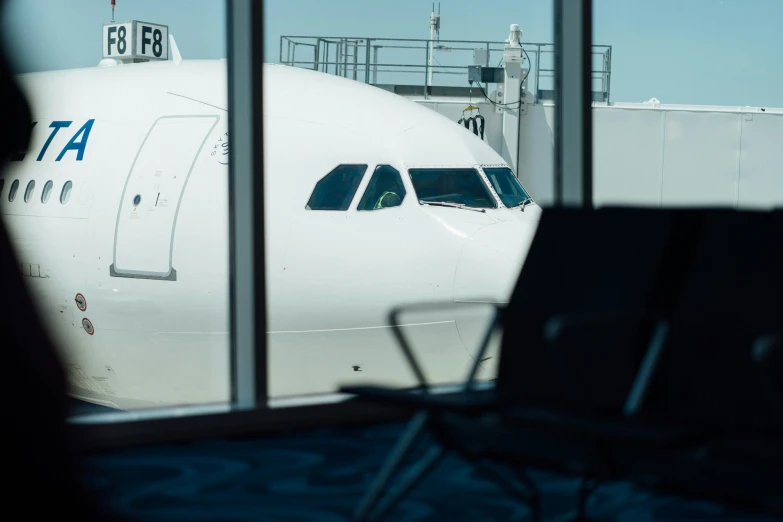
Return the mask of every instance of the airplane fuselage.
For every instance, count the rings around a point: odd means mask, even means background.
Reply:
[[[0,210],[10,231],[25,276],[67,365],[73,396],[122,409],[167,404],[226,402],[229,397],[228,137],[225,62],[184,61],[33,74],[19,77],[35,116],[30,146],[9,164],[0,187]],[[537,209],[490,208],[483,211],[421,205],[407,172],[410,168],[505,166],[497,154],[467,131],[431,111],[374,88],[325,75],[276,66],[265,66],[265,214],[270,396],[277,397],[328,392],[345,382],[370,380],[406,386],[415,383],[391,337],[385,318],[391,306],[419,301],[468,302],[479,297],[501,302],[507,297],[537,224]],[[429,378],[437,382],[455,382],[469,367],[477,327],[441,311],[406,321],[414,346],[421,352]],[[345,163],[367,166],[346,210],[314,210],[305,208],[317,183],[330,171]],[[369,211],[356,210],[376,166],[389,166],[401,174],[405,195],[398,206]],[[366,110],[375,105],[382,116]]]

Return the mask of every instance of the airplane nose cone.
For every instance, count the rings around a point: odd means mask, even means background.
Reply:
[[[542,212],[542,208],[534,203],[525,208],[524,212],[519,213],[526,215],[527,219],[535,221],[536,223],[540,222]]]
[[[481,229],[468,238],[458,263],[455,278],[455,301],[484,301],[488,299],[497,303],[505,303],[509,300],[536,230],[539,221],[527,218],[495,224]]]

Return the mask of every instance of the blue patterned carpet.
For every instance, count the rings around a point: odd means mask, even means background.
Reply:
[[[395,423],[366,428],[326,429],[253,439],[212,441],[128,449],[91,457],[86,462],[91,491],[130,520],[159,521],[188,521],[341,522],[346,521],[404,425]],[[529,510],[457,457],[449,456],[385,519],[389,522],[448,521],[490,522],[528,519]],[[587,510],[593,520],[618,522],[673,521],[762,521],[783,520],[730,510],[712,503],[655,495],[622,483],[601,485],[591,497]],[[568,521],[575,513],[577,480],[534,471],[531,475],[542,494],[542,519],[548,521]]]

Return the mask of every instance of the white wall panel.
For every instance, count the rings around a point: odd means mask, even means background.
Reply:
[[[783,206],[783,116],[776,114],[751,114],[742,114],[742,141],[739,186],[739,208],[770,208]]]
[[[554,106],[538,105],[528,106],[527,114],[520,117],[519,163],[517,176],[536,202],[543,206],[550,205],[554,200],[554,182],[553,178],[554,166]]]
[[[667,111],[665,115],[664,164],[661,194],[663,206],[736,206],[737,196],[739,146],[739,114],[727,112],[705,112]]]
[[[660,202],[661,177],[663,160],[662,128],[664,117],[662,111],[650,110],[634,110],[607,108],[595,108],[593,112],[593,154],[594,206],[621,205],[659,206]]]

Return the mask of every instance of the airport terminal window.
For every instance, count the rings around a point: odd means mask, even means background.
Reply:
[[[47,203],[49,199],[53,185],[53,181],[49,180],[50,181],[47,181],[43,189],[41,196],[41,202],[43,203]]]
[[[497,203],[477,171],[472,168],[435,168],[431,169],[408,169],[418,199],[422,204],[433,203],[448,203],[477,208],[497,208]]]
[[[64,185],[61,192],[60,199],[61,204],[66,204],[69,199],[72,187],[72,183],[71,181],[67,181]]]
[[[12,184],[10,188],[8,198],[9,202],[13,202],[16,196],[19,184],[19,180],[17,178]]]
[[[511,170],[505,166],[501,168],[483,168],[484,172],[503,203],[507,207],[513,207],[518,206],[525,201],[531,201],[530,197]]]
[[[25,191],[24,198],[25,203],[29,202],[33,193],[35,186],[35,181],[31,180],[28,184]]]
[[[399,171],[388,165],[379,165],[375,170],[371,179],[358,205],[358,210],[374,210],[393,207],[400,206],[406,194]]]
[[[355,194],[359,184],[367,168],[367,165],[339,165],[320,180],[316,185],[306,207],[309,210],[347,210]]]

